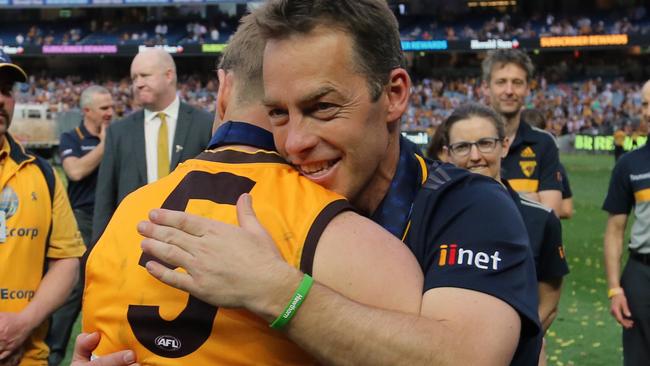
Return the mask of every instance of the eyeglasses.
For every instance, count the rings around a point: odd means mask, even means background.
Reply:
[[[466,156],[471,153],[472,146],[476,146],[479,152],[484,153],[490,153],[494,151],[496,147],[498,142],[503,140],[499,138],[487,137],[489,138],[482,138],[476,141],[472,142],[467,142],[465,141],[452,144],[447,147],[452,154],[462,157]]]

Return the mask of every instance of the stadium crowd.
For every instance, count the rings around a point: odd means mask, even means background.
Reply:
[[[33,77],[19,87],[16,97],[18,103],[27,104],[48,104],[51,111],[59,112],[72,110],[78,107],[81,94],[85,88],[96,83],[71,76],[64,78],[37,78]],[[214,112],[215,106],[215,94],[217,90],[217,79],[211,79],[206,82],[202,81],[196,76],[187,76],[179,82],[178,94],[180,99],[210,112]],[[115,101],[115,111],[117,116],[124,116],[137,109],[132,93],[131,81],[127,78],[116,80],[109,80],[99,84],[111,91]]]
[[[527,99],[526,107],[540,110],[546,118],[548,130],[558,136],[573,133],[610,134],[615,129],[629,125],[633,128],[647,129],[646,125],[637,119],[641,109],[641,93],[639,85],[618,80],[610,83],[597,79],[591,79],[580,82],[550,84],[543,77],[534,80],[531,94]],[[482,101],[484,97],[480,78],[467,78],[449,81],[424,79],[415,84],[410,106],[403,122],[403,130],[426,130],[435,129],[460,104],[470,101]]]
[[[549,83],[542,77],[534,80],[531,95],[527,98],[526,108],[534,108],[542,112],[548,122],[547,129],[557,136],[576,133],[599,134],[610,134],[619,129],[626,129],[636,130],[643,135],[647,134],[647,126],[644,121],[638,119],[641,109],[641,90],[638,83],[630,83],[619,80],[608,82],[598,79],[589,79],[581,82],[563,83]],[[431,134],[458,105],[470,101],[483,101],[484,94],[480,78],[465,78],[446,81],[435,79],[422,79],[414,84],[411,103],[403,120],[402,130],[426,130]],[[49,104],[51,111],[67,111],[78,107],[81,92],[93,83],[70,76],[65,78],[30,78],[27,83],[21,85],[17,98],[18,103],[28,103]],[[179,97],[190,104],[211,112],[215,109],[215,96],[218,86],[217,79],[203,80],[196,75],[181,77],[178,90]],[[127,78],[119,80],[108,80],[101,84],[111,92],[116,101],[115,108],[117,117],[127,115],[138,108],[132,97],[131,81]]]
[[[62,45],[87,44],[101,44],[105,43],[158,45],[171,44],[189,44],[199,42],[226,42],[234,30],[237,19],[221,13],[211,16],[209,20],[195,15],[180,19],[175,16],[159,17],[152,17],[143,11],[131,11],[121,22],[114,19],[92,20],[79,23],[74,22],[69,28],[61,28],[59,24],[50,24],[45,22],[10,25],[0,35],[3,44],[15,46],[64,44]],[[504,38],[530,38],[545,36],[571,36],[601,34],[650,34],[650,22],[646,8],[641,6],[630,10],[625,14],[605,16],[599,14],[568,17],[553,14],[537,15],[520,19],[509,14],[475,18],[459,19],[450,23],[440,22],[427,17],[416,17],[404,16],[400,17],[400,24],[404,24],[401,30],[401,38],[409,40],[429,40],[436,39],[459,40]]]
[[[402,37],[418,40],[445,39],[449,40],[507,38],[532,38],[540,36],[570,36],[604,34],[648,34],[650,30],[650,25],[645,7],[641,6],[632,9],[625,14],[618,14],[614,17],[605,17],[601,15],[584,15],[568,17],[551,14],[533,16],[520,19],[508,14],[472,20],[461,19],[448,23],[426,20],[419,17],[411,19],[407,16],[400,19],[400,23],[413,24],[402,29]]]

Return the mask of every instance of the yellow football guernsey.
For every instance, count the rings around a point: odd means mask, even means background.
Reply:
[[[0,262],[0,312],[20,312],[29,304],[38,288],[45,273],[46,259],[80,257],[85,251],[65,190],[55,173],[53,203],[51,198],[47,183],[40,168],[35,163],[35,157],[27,154],[22,147],[7,134],[5,142],[0,152],[0,210],[6,219],[5,228],[0,227]],[[47,320],[33,331],[23,347],[25,352],[20,366],[46,366],[49,350],[44,341],[48,328]],[[4,233],[5,239],[1,239]]]
[[[340,212],[349,208],[347,201],[302,177],[276,153],[261,150],[251,154],[231,148],[214,152],[206,152],[180,165],[170,175],[127,196],[118,208],[102,236],[90,255],[86,269],[86,285],[83,301],[83,330],[87,332],[100,331],[102,340],[94,353],[99,356],[125,349],[133,349],[141,365],[314,365],[314,360],[279,332],[272,330],[264,320],[245,310],[217,308],[208,305],[186,293],[163,284],[148,274],[140,245],[143,238],[136,231],[137,222],[147,219],[149,210],[158,207],[184,211],[236,225],[236,201],[242,193],[251,193],[256,215],[273,238],[281,254],[288,263],[310,274],[317,241],[327,223]]]

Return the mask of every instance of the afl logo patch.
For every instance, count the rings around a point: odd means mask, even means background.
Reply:
[[[181,348],[181,344],[180,340],[170,335],[160,335],[155,340],[155,345],[159,348],[166,351],[176,351]]]

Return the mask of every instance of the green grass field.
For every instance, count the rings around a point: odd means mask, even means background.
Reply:
[[[605,196],[614,159],[607,155],[563,155],[562,160],[568,171],[574,196],[575,215],[571,220],[563,221],[563,234],[565,249],[572,272],[565,279],[559,315],[550,329],[547,337],[549,365],[597,365],[622,365],[621,329],[609,313],[609,301],[606,296],[607,286],[605,279],[602,243],[607,214],[600,209]]]
[[[549,365],[606,366],[621,365],[621,329],[609,314],[609,302],[606,296],[606,286],[602,254],[602,239],[607,215],[600,209],[605,195],[613,162],[612,156],[596,155],[563,155],[562,160],[567,169],[574,194],[575,215],[572,219],[563,223],[565,249],[571,266],[571,272],[565,280],[559,314],[547,337],[547,353],[549,357]],[[71,341],[67,358],[64,365],[69,365],[72,347]],[[73,333],[72,342],[79,330],[78,322]]]

